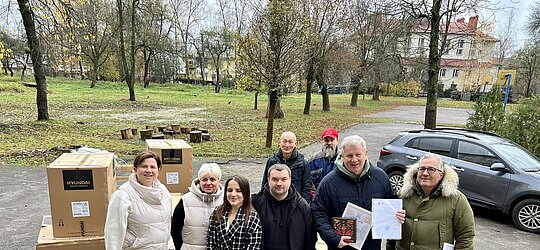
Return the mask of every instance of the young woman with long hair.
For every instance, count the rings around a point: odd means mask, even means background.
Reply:
[[[226,181],[225,186],[225,194],[223,204],[217,207],[214,211],[210,219],[210,225],[208,229],[207,240],[207,250],[258,250],[261,248],[262,234],[262,227],[257,213],[252,206],[251,201],[250,187],[247,179],[241,176],[235,175]]]

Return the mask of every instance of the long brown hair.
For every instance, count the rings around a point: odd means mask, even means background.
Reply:
[[[234,175],[225,182],[225,192],[227,192],[228,186],[230,181],[233,180],[237,182],[241,190],[243,197],[243,203],[241,207],[242,213],[249,221],[249,216],[251,213],[252,207],[250,189],[249,181],[244,177],[238,175]],[[232,207],[230,203],[227,198],[227,193],[223,196],[224,200],[223,204],[217,207],[215,211],[213,216],[213,220],[218,221],[216,222],[221,223],[221,218],[227,211],[231,211]]]

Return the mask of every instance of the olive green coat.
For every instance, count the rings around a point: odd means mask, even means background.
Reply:
[[[417,164],[410,166],[404,177],[404,185],[398,193],[399,197],[403,199],[403,206],[406,211],[406,217],[405,222],[402,227],[402,239],[398,241],[393,241],[389,240],[387,244],[387,249],[412,249],[417,250],[438,249],[442,249],[444,243],[455,244],[455,250],[473,249],[473,241],[475,233],[474,220],[473,212],[466,198],[458,189],[459,178],[456,172],[448,165],[444,165],[445,175],[438,187],[429,197],[424,197],[423,193],[416,180],[419,165]]]

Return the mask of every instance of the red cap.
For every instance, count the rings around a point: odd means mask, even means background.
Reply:
[[[338,131],[334,130],[336,129],[331,128],[327,128],[322,134],[322,138],[328,137],[335,138],[333,139],[338,138]]]

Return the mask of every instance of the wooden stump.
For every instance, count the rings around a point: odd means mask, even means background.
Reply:
[[[168,126],[166,125],[162,125],[158,126],[158,131],[162,133],[167,129],[168,129]]]
[[[205,141],[210,141],[210,134],[208,133],[202,133],[202,140]]]
[[[191,131],[190,134],[190,142],[193,143],[201,143],[202,141],[202,132],[200,131]]]
[[[164,134],[153,134],[151,137],[151,139],[165,139],[165,138]]]
[[[195,127],[193,127],[189,129],[191,130],[189,131],[199,131],[199,129]]]
[[[175,131],[166,129],[163,131],[163,134],[168,135],[172,135],[170,136],[174,135]]]
[[[203,133],[208,133],[208,129],[203,128],[199,128],[197,129]]]
[[[138,129],[134,128],[131,128],[132,135],[134,136],[138,134]]]
[[[172,131],[179,131],[180,129],[180,125],[176,124],[171,124],[170,127]]]
[[[155,126],[151,126],[147,125],[146,128],[148,130],[153,130],[153,132],[158,132],[158,130]]]
[[[129,139],[133,138],[132,132],[130,128],[120,129],[122,139]]]
[[[154,131],[153,129],[147,129],[145,130],[141,130],[140,133],[140,138],[143,140],[147,139],[151,139]]]
[[[188,134],[192,131],[191,130],[190,128],[189,128],[184,127],[180,128],[181,133],[184,134]]]

